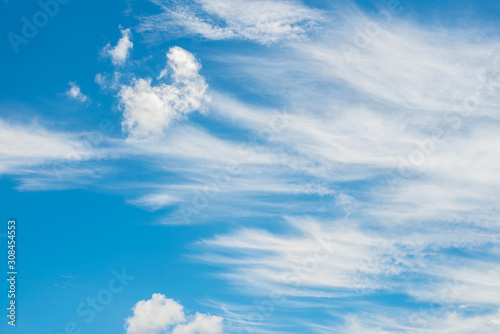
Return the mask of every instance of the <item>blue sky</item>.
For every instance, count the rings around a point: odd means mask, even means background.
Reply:
[[[2,333],[46,333],[209,334],[234,333],[472,333],[491,334],[500,332],[499,160],[500,54],[499,30],[500,4],[496,1],[324,1],[266,0],[37,1],[1,0],[0,143],[0,198],[5,231],[0,231],[1,248],[6,249],[7,220],[17,219],[18,304],[16,328],[1,322]]]

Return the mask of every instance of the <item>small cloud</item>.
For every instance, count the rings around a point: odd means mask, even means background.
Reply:
[[[340,207],[345,211],[350,211],[357,206],[357,202],[355,198],[347,194],[343,193],[338,193],[335,199],[335,201],[336,205]]]
[[[103,48],[102,53],[103,55],[111,58],[114,65],[123,65],[126,61],[130,54],[130,50],[133,48],[133,44],[131,41],[132,36],[130,29],[124,29],[126,30],[121,30],[122,36],[115,47],[113,49],[109,43]]]
[[[128,334],[155,334],[160,333],[187,334],[222,334],[223,330],[222,317],[196,313],[192,320],[188,321],[184,312],[184,307],[180,304],[172,299],[167,299],[163,294],[152,294],[152,298],[148,300],[142,300],[137,303],[133,309],[134,315],[126,319],[125,327]]]
[[[80,88],[77,84],[73,82],[69,82],[70,87],[69,90],[66,91],[66,95],[70,97],[71,98],[78,100],[81,102],[83,102],[87,101],[88,97],[82,93]]]
[[[134,200],[129,201],[129,203],[142,207],[148,208],[152,210],[157,210],[168,206],[178,202],[179,200],[167,194],[160,193],[156,194],[152,194],[144,196]]]
[[[152,86],[151,79],[137,79],[132,86],[122,85],[119,95],[121,105],[124,110],[124,120],[122,124],[124,131],[128,132],[129,137],[140,139],[161,136],[166,128],[175,120],[183,119],[190,113],[204,108],[204,103],[208,98],[206,92],[208,87],[204,77],[199,74],[201,66],[191,53],[179,47],[172,47],[167,54],[168,62],[168,72],[173,82],[169,85],[163,84]],[[162,70],[162,76],[167,73]]]
[[[104,75],[100,74],[102,73],[97,73],[94,80],[96,84],[98,84],[101,89],[105,89],[107,86],[107,80]]]
[[[122,73],[118,71],[116,71],[112,74],[107,74],[97,73],[94,78],[95,83],[99,86],[101,90],[107,90],[109,89],[114,90],[118,88],[120,79],[121,79]]]

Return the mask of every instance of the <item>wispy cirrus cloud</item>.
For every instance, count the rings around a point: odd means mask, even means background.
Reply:
[[[327,310],[336,321],[321,317],[326,321],[313,323],[293,318],[313,332],[366,333],[429,333],[436,332],[450,333],[454,330],[470,330],[476,325],[487,333],[495,333],[499,325],[497,297],[498,253],[492,246],[498,242],[498,234],[494,238],[487,232],[456,226],[457,230],[450,232],[443,226],[428,230],[407,231],[401,235],[400,230],[383,229],[362,219],[345,219],[341,221],[318,221],[309,217],[299,218],[288,218],[292,229],[285,232],[270,232],[263,228],[255,229],[244,228],[203,241],[197,245],[205,251],[196,258],[219,267],[221,277],[231,282],[242,291],[253,291],[254,304],[265,306],[265,311],[258,307],[247,312],[254,314],[251,319],[235,309],[239,315],[227,313],[237,326],[265,332],[276,326],[273,321],[284,308]],[[408,299],[396,308],[373,312],[383,306],[373,300],[385,295],[404,295]],[[339,317],[345,325],[339,325]],[[250,320],[261,319],[255,323]]]
[[[74,134],[50,131],[40,125],[32,124],[19,124],[6,121],[0,119],[0,158],[2,162],[0,168],[0,174],[10,173],[15,174],[22,173],[28,168],[49,164],[54,161],[63,160],[73,158],[80,161],[89,159],[91,155],[88,149],[86,149]]]
[[[106,144],[107,140],[102,133],[80,132],[67,132],[50,128],[41,124],[16,122],[0,119],[0,174],[7,175],[12,175],[21,183],[17,186],[17,190],[36,190],[63,189],[91,183],[97,178],[109,173],[114,168],[103,162],[98,162],[103,160],[107,161],[111,156],[116,155],[109,150]],[[104,144],[99,147],[96,143]]]
[[[425,334],[436,333],[440,334],[453,333],[465,334],[473,332],[477,332],[487,334],[492,334],[497,333],[500,327],[500,313],[493,311],[478,315],[472,315],[461,309],[450,311],[451,310],[441,309],[439,305],[433,310],[429,311],[427,315],[423,312],[420,318],[417,312],[412,314],[408,312],[406,317],[401,317],[401,313],[394,309],[390,310],[385,310],[387,314],[375,313],[363,313],[359,315],[354,314],[347,316],[345,320],[346,324],[342,327],[334,326],[317,326],[316,332],[321,333],[336,333],[385,334],[398,333]]]
[[[139,30],[154,39],[164,38],[168,39],[180,35],[200,35],[207,39],[214,40],[243,39],[266,45],[284,40],[294,40],[301,39],[311,33],[312,29],[318,27],[318,22],[322,20],[322,15],[320,11],[311,8],[297,1],[277,1],[263,0],[253,1],[237,0],[233,1],[221,0],[213,1],[197,0],[185,2],[171,1],[152,1],[162,8],[164,13],[153,16],[143,17]]]

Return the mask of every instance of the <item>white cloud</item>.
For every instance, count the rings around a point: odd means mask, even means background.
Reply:
[[[98,132],[80,133],[71,133],[54,130],[35,123],[25,124],[12,122],[0,119],[0,174],[9,174],[14,176],[20,183],[16,188],[20,190],[32,190],[65,189],[72,187],[78,184],[89,184],[92,180],[110,172],[112,168],[107,167],[102,163],[95,163],[96,160],[106,159],[112,156],[105,146],[106,139]]]
[[[80,88],[77,84],[73,82],[69,82],[69,85],[70,87],[68,91],[66,91],[66,95],[81,102],[85,102],[88,98],[87,96],[82,93]]]
[[[107,81],[104,75],[100,73],[97,73],[95,76],[94,80],[96,84],[98,84],[101,89],[105,89],[106,87],[106,81]]]
[[[114,65],[123,65],[126,61],[130,54],[132,47],[133,49],[133,44],[131,40],[132,36],[130,29],[121,30],[122,36],[115,47],[111,47],[110,43],[104,47],[102,51],[104,55],[111,57],[112,61]]]
[[[479,315],[466,315],[455,312],[449,312],[442,317],[438,317],[426,323],[424,328],[419,328],[409,331],[411,334],[467,334],[472,333],[495,334],[500,332],[500,312],[488,312],[485,314]]]
[[[171,85],[162,84],[153,87],[151,79],[139,79],[131,86],[122,86],[119,94],[120,102],[124,110],[123,128],[130,136],[136,139],[161,136],[166,129],[173,121],[185,118],[188,114],[198,110],[203,110],[203,104],[207,97],[207,85],[203,76],[199,74],[201,66],[192,54],[179,47],[172,47],[167,54],[168,62],[168,70],[173,81]]]
[[[64,133],[53,132],[37,125],[25,125],[10,123],[0,119],[0,173],[22,174],[27,168],[49,164],[55,161],[70,161],[75,162],[89,159],[94,154],[75,135]]]
[[[286,128],[271,137],[271,144],[279,145],[314,164],[314,168],[304,168],[308,173],[325,180],[335,181],[372,180],[377,177],[384,181],[370,187],[370,201],[358,207],[366,214],[386,223],[437,220],[471,220],[478,225],[493,225],[497,211],[499,176],[494,171],[500,168],[498,137],[499,80],[500,64],[496,55],[499,45],[497,41],[471,31],[444,29],[438,34],[434,30],[398,21],[393,13],[392,21],[385,24],[361,13],[350,15],[340,12],[338,23],[325,26],[323,38],[290,44],[284,48],[266,53],[258,58],[242,55],[226,56],[223,61],[235,76],[260,88],[259,93],[274,92],[288,107]],[[218,115],[219,119],[256,132],[271,121],[272,115],[268,110],[245,105],[233,98],[213,93],[212,114]],[[345,57],[340,46],[347,41],[354,46],[355,32],[375,25],[380,28],[362,47],[356,47],[356,53],[350,60]],[[403,166],[409,166],[408,175],[397,177],[397,183],[390,188],[385,180],[395,173],[399,175]],[[417,155],[424,156],[421,164],[410,163]],[[443,138],[435,139],[435,133],[443,133]]]
[[[281,115],[281,121],[287,122],[284,127],[275,124],[278,119],[272,111],[243,104],[235,99],[219,94],[213,94],[214,98],[210,106],[224,119],[234,121],[237,125],[257,131],[263,128],[279,128],[270,135],[271,143],[284,145],[301,156],[322,165],[327,169],[335,168],[337,177],[344,175],[343,165],[347,167],[346,174],[352,174],[349,178],[370,175],[372,168],[389,168],[397,166],[399,162],[398,157],[413,147],[415,140],[419,139],[418,134],[405,130],[407,121],[393,115],[380,112],[358,105],[342,105],[342,101],[332,101],[332,106],[326,105],[320,110],[315,109],[310,111],[298,110]],[[337,103],[341,106],[338,110],[333,106]],[[398,137],[398,141],[393,140]]]
[[[150,300],[143,300],[138,302],[133,309],[134,315],[126,319],[125,326],[128,334],[154,334],[161,333],[184,334],[222,334],[223,330],[222,318],[220,317],[197,313],[191,321],[187,320],[185,315],[183,306],[172,299],[167,299],[163,294],[154,294]]]
[[[185,316],[182,305],[171,299],[167,299],[163,294],[153,294],[151,300],[143,300],[138,302],[133,309],[134,315],[126,319],[127,334],[154,334],[165,330],[171,326],[181,323],[185,321]]]
[[[160,209],[167,206],[177,203],[178,199],[167,194],[161,193],[152,194],[146,195],[135,200],[128,201],[130,203],[139,206],[148,208],[154,210]]]
[[[107,73],[101,74],[103,73],[97,73],[94,78],[94,82],[99,86],[101,90],[115,90],[119,87],[121,78],[122,78],[123,73],[119,71],[115,71],[112,75]]]
[[[187,324],[181,324],[175,327],[171,334],[219,334],[223,333],[223,318],[218,316],[212,316],[198,313],[197,312],[193,321]]]
[[[500,314],[497,310],[484,312],[482,314],[474,315],[468,314],[462,310],[447,310],[434,306],[434,308],[426,309],[421,309],[417,312],[413,312],[390,309],[386,310],[386,314],[378,312],[363,313],[360,315],[350,315],[345,317],[345,326],[339,330],[338,326],[336,327],[324,328],[324,331],[318,329],[318,332],[323,333],[340,332],[344,333],[377,334],[405,333],[414,334],[468,334],[472,333],[491,334],[497,334],[500,330]],[[375,309],[375,305],[369,305]]]
[[[452,109],[469,97],[478,97],[483,111],[490,111],[500,105],[500,101],[496,95],[485,86],[490,79],[496,81],[493,86],[500,87],[498,76],[500,65],[498,54],[500,42],[474,30],[442,29],[433,26],[425,27],[400,21],[395,13],[390,13],[386,11],[382,14],[390,17],[378,20],[367,14],[360,12],[339,12],[336,20],[328,27],[320,40],[293,43],[295,50],[303,55],[312,67],[324,77],[329,77],[343,83],[347,89],[351,89],[374,102],[383,102],[388,107],[403,108],[405,113],[411,113],[418,109],[422,114],[429,111],[442,112]]]
[[[176,5],[168,1],[154,1],[164,9],[164,14],[144,18],[140,28],[141,32],[151,32],[153,36],[163,29],[166,38],[180,29],[187,35],[200,35],[208,39],[218,40],[231,39],[241,39],[253,41],[262,44],[269,44],[285,40],[298,40],[307,35],[321,18],[321,13],[304,5],[297,1],[282,1],[260,0],[255,1],[241,0],[197,0],[180,5]]]
[[[417,311],[405,310],[406,303],[401,303],[401,308],[393,311],[393,317],[384,318],[385,314],[371,322],[353,320],[346,328],[345,333],[453,333],[461,328],[471,329],[481,323],[484,333],[494,333],[499,323],[498,314],[490,314],[492,309],[498,308],[499,284],[498,249],[490,247],[498,243],[498,233],[494,236],[487,233],[464,229],[460,224],[452,227],[445,225],[411,229],[407,227],[384,228],[377,224],[349,219],[341,221],[319,222],[311,218],[289,219],[293,229],[285,233],[273,233],[264,229],[246,228],[202,241],[199,245],[207,248],[200,259],[224,268],[220,275],[245,292],[251,291],[252,296],[286,296],[286,305],[293,301],[300,301],[314,308],[322,299],[327,297],[334,313],[339,303],[356,311],[379,308],[379,304],[367,306],[364,300],[359,306],[346,301],[344,297],[388,293],[404,294],[415,303],[422,303]],[[339,325],[323,328],[317,323],[310,325],[321,333],[329,333],[339,329]],[[466,255],[447,253],[453,249],[461,249]],[[270,326],[273,319],[266,319],[259,325]],[[453,312],[463,308],[466,312],[458,315]],[[480,260],[475,256],[479,253],[486,260]],[[449,313],[448,317],[441,318],[445,313]],[[455,324],[454,319],[461,325]]]
[[[203,244],[215,252],[202,257],[209,262],[222,264],[232,269],[223,276],[246,288],[251,287],[258,288],[259,293],[265,295],[275,290],[284,295],[310,297],[332,297],[373,291],[380,289],[390,290],[396,286],[387,277],[397,276],[406,270],[405,258],[406,252],[396,243],[385,239],[372,232],[365,232],[356,227],[347,227],[348,221],[343,220],[321,224],[309,218],[298,219],[289,219],[294,229],[289,235],[272,234],[264,230],[250,229],[243,229],[233,234],[222,235],[210,240],[204,240]]]
[[[429,283],[424,283],[420,286],[416,286],[409,289],[408,294],[412,296],[417,300],[430,302],[439,303],[444,301],[449,304],[464,305],[480,305],[484,306],[497,307],[500,296],[500,283],[498,279],[500,272],[500,266],[496,260],[486,261],[462,259],[458,261],[450,260],[450,262],[439,265],[435,263],[431,264],[425,269],[426,274],[441,278]],[[499,242],[492,238],[492,243],[497,243]]]

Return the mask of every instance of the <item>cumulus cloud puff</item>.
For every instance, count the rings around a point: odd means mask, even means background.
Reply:
[[[222,317],[206,315],[204,314],[196,313],[195,317],[193,321],[189,323],[176,326],[172,332],[174,334],[218,334],[223,332]]]
[[[175,120],[182,119],[192,112],[203,109],[203,103],[207,98],[206,92],[208,87],[204,78],[199,73],[201,66],[191,53],[179,47],[172,47],[167,54],[168,61],[167,68],[163,70],[160,79],[169,73],[172,80],[171,84],[160,84],[153,87],[151,79],[138,79],[131,86],[123,85],[119,93],[120,102],[124,111],[123,129],[128,133],[129,137],[140,138],[160,136],[168,126]]]
[[[83,102],[87,101],[88,97],[84,94],[82,93],[80,88],[77,84],[73,82],[69,82],[69,84],[70,88],[66,91],[66,95],[81,102]]]
[[[130,54],[131,49],[133,48],[133,44],[131,41],[132,36],[130,29],[124,29],[126,30],[121,30],[122,36],[115,47],[113,47],[109,44],[106,45],[103,50],[103,54],[111,58],[114,65],[123,65],[126,61]]]
[[[222,317],[208,315],[197,313],[191,321],[187,320],[185,315],[183,306],[172,299],[167,298],[161,294],[153,294],[151,299],[139,301],[133,309],[134,315],[126,319],[126,328],[128,334],[152,334],[161,333],[184,334],[221,334],[223,331]]]

